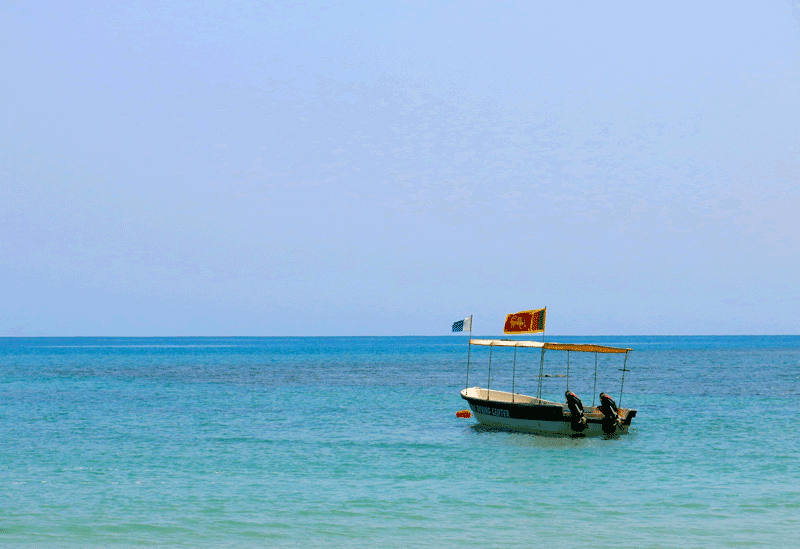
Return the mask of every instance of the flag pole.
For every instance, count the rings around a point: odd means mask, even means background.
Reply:
[[[469,380],[469,375],[470,357],[471,351],[472,321],[473,315],[470,315],[470,328],[468,346],[468,355],[467,370],[466,385],[465,389],[468,389],[469,385],[468,378]]]

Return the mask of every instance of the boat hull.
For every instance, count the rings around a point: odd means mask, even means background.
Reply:
[[[574,436],[597,436],[611,434],[604,431],[604,417],[599,408],[591,407],[584,412],[587,422],[585,430],[578,432],[572,428],[572,416],[566,404],[537,399],[526,395],[488,390],[476,387],[461,390],[461,397],[467,401],[474,416],[480,424],[496,428],[540,434]],[[612,433],[627,433],[632,421],[636,414],[636,410],[620,409],[619,413],[622,423],[614,429]]]

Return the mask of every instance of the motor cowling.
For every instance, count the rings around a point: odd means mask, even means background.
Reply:
[[[582,403],[579,397],[574,393],[570,391],[566,391],[565,396],[571,415],[571,427],[574,432],[583,432],[588,426],[587,420],[586,420]]]
[[[614,400],[610,396],[601,391],[600,396],[601,405],[600,407],[604,417],[602,424],[603,431],[608,434],[614,433],[617,428],[621,427],[622,421],[618,413],[618,408]]]

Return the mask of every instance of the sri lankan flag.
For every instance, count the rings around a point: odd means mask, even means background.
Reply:
[[[545,329],[545,318],[546,308],[542,309],[523,311],[507,315],[504,327],[504,334],[518,334],[543,332]]]

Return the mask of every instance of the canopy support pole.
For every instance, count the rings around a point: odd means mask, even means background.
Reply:
[[[540,368],[538,384],[537,399],[541,400],[542,389],[543,375],[543,369],[545,349],[546,348],[542,347],[540,363]]]
[[[570,359],[570,353],[571,352],[567,351],[567,391],[569,391],[569,377]]]
[[[512,373],[512,403],[516,402],[515,401],[515,372],[516,362],[517,348],[515,345],[514,350],[514,359]]]
[[[594,379],[593,400],[592,406],[594,407],[595,405],[596,392],[597,382],[597,352],[595,352],[595,366]],[[627,357],[627,352],[626,355]]]
[[[625,372],[629,371],[626,367],[628,352],[626,352],[622,371],[622,379],[620,393],[619,402],[618,407],[621,408],[622,406],[622,398],[625,376]]]
[[[489,366],[488,374],[487,387],[487,400],[491,399],[490,398],[490,390],[491,368],[491,361],[492,355],[493,345],[490,345]]]

